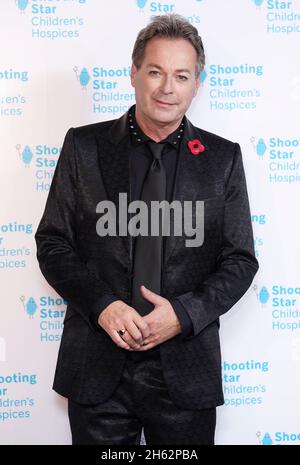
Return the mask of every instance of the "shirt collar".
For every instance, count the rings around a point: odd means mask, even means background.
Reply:
[[[148,141],[154,141],[145,134],[139,126],[136,120],[135,115],[135,104],[129,111],[129,116],[128,121],[131,140],[132,144],[136,146],[143,144]],[[180,124],[177,129],[170,134],[164,139],[159,142],[162,143],[167,143],[171,145],[178,150],[180,143],[184,130],[185,121],[186,117],[184,116]]]

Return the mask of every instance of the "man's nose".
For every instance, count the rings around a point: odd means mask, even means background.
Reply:
[[[165,76],[161,84],[161,88],[164,93],[166,94],[173,93],[173,81],[171,76]]]

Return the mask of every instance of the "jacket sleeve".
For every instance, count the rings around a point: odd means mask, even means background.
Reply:
[[[168,301],[170,302],[179,321],[181,328],[180,338],[183,339],[193,334],[193,328],[192,321],[188,313],[181,303],[180,301],[175,298],[173,298]]]
[[[70,128],[67,132],[54,174],[43,214],[35,234],[37,249],[37,258],[42,273],[47,281],[54,289],[62,297],[89,323],[93,325],[95,312],[100,298],[104,295],[113,293],[108,284],[90,271],[79,255],[76,248],[76,220],[77,176],[76,155],[74,141],[74,128]]]
[[[244,294],[250,286],[259,266],[254,251],[253,235],[249,203],[245,176],[240,146],[236,142],[234,156],[231,171],[225,187],[225,204],[222,245],[219,250],[215,271],[194,290],[175,297],[182,303],[193,323],[194,333],[185,339],[190,339],[200,333],[203,329],[230,309]]]
[[[95,304],[91,311],[90,316],[91,321],[95,324],[97,328],[99,328],[98,319],[103,310],[109,305],[114,302],[118,300],[123,300],[115,294],[109,294],[105,293],[107,294],[102,295],[98,301]]]

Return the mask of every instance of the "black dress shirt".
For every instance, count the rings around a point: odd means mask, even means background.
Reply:
[[[156,142],[143,133],[135,118],[135,105],[130,108],[129,117],[130,142],[129,145],[130,152],[129,163],[131,194],[131,201],[140,200],[144,180],[148,170],[153,160],[153,156],[146,142],[149,141]],[[185,117],[184,117],[177,129],[166,138],[160,141],[166,143],[162,155],[162,160],[166,173],[167,186],[166,189],[166,201],[171,202],[173,191],[177,165],[180,149],[180,143],[184,129]],[[193,327],[191,319],[180,301],[175,298],[169,300],[179,320],[181,327],[181,339],[193,334]],[[121,299],[115,294],[105,294],[98,302],[99,316],[103,309],[111,303]],[[163,256],[164,256],[166,236],[163,239]],[[135,237],[133,237],[133,253],[135,248]]]

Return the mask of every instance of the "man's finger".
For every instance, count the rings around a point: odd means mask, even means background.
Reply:
[[[150,335],[150,328],[147,322],[138,314],[137,314],[133,316],[133,321],[140,331],[142,336],[142,338],[143,340]]]
[[[128,343],[124,341],[120,335],[119,336],[118,332],[113,330],[110,334],[110,335],[112,339],[116,344],[117,345],[122,348],[125,349],[129,350],[133,350]]]
[[[136,325],[134,321],[130,320],[132,321],[127,321],[125,326],[127,330],[124,335],[123,340],[125,337],[126,342],[132,346],[132,344],[142,344],[140,343],[144,340],[143,334]]]
[[[127,322],[125,323],[127,324],[123,325],[126,329],[124,335],[120,336],[122,340],[126,342],[130,347],[136,350],[140,348],[140,343],[138,343],[132,333],[136,333],[140,337],[140,341],[142,342],[142,338],[141,334],[136,327],[133,322]]]
[[[158,342],[157,341],[153,342],[154,341],[145,343],[142,344],[140,349],[137,350],[141,351],[146,351],[158,345]]]
[[[143,285],[140,288],[141,293],[144,298],[155,305],[158,305],[162,303],[163,299],[160,295],[155,293]]]

